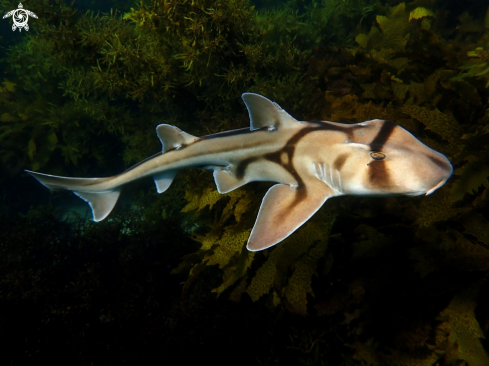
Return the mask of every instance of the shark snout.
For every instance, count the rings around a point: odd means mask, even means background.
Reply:
[[[432,193],[437,189],[444,185],[448,179],[449,179],[453,172],[453,168],[451,164],[447,158],[443,155],[438,153],[433,156],[428,156],[432,164],[433,180],[431,181],[435,182],[427,191],[426,189],[425,195],[428,195]]]

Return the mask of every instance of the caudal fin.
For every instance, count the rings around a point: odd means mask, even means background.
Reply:
[[[111,178],[72,178],[43,174],[25,170],[28,173],[35,178],[42,184],[48,188],[54,190],[67,190],[71,191],[76,195],[81,198],[89,204],[91,208],[93,216],[93,220],[97,222],[103,220],[109,215],[116,203],[119,197],[121,189],[119,188],[97,192],[91,189],[87,190],[88,187],[97,185],[105,182]]]
[[[120,186],[114,188],[112,184],[103,184],[114,178],[73,178],[50,175],[25,170],[42,184],[52,190],[66,190],[71,191],[90,205],[92,212],[94,221],[100,221],[106,218],[110,213],[114,207],[119,197],[121,189]],[[196,141],[197,137],[191,135],[174,126],[162,124],[155,129],[162,144],[162,153],[174,150],[178,150]],[[176,174],[176,170],[167,170],[155,174],[153,177],[158,193],[165,192],[169,187],[174,179]],[[134,168],[146,162],[142,161],[122,174],[128,173]],[[147,160],[154,158],[150,156]]]

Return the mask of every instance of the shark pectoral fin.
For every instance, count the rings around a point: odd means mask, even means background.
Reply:
[[[250,129],[253,130],[266,127],[270,128],[277,127],[286,127],[289,125],[294,125],[298,123],[298,121],[290,115],[276,103],[258,94],[252,93],[243,93],[242,98],[245,103],[249,113],[250,121]]]
[[[318,181],[305,186],[295,189],[283,184],[272,186],[263,199],[256,221],[247,244],[247,249],[251,251],[259,251],[270,247],[280,242],[289,236],[308,220],[324,203],[327,199],[335,195],[332,189],[322,182]]]
[[[110,213],[115,205],[119,197],[121,190],[117,188],[117,190],[108,191],[104,192],[87,192],[73,191],[73,193],[87,202],[90,206],[92,211],[93,217],[93,221],[97,222],[101,221],[107,217]]]
[[[157,134],[162,144],[162,149],[163,153],[173,149],[177,149],[185,145],[193,143],[197,138],[197,137],[187,133],[174,126],[166,124],[161,124],[156,127]]]
[[[162,193],[166,191],[170,186],[174,179],[176,174],[176,170],[169,170],[171,171],[166,171],[153,176],[153,177],[156,187],[158,193]]]
[[[227,193],[244,185],[249,181],[246,179],[238,179],[235,174],[232,173],[225,170],[221,170],[215,169],[213,174],[216,186],[217,186],[218,192],[222,194]]]

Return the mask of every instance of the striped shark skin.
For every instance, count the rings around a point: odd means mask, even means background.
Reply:
[[[217,188],[220,193],[226,193],[254,181],[269,181],[275,183],[264,196],[258,215],[247,244],[248,251],[258,251],[268,248],[284,240],[308,220],[329,198],[345,195],[361,195],[386,196],[405,195],[410,196],[427,195],[444,185],[453,172],[452,165],[445,156],[425,145],[405,129],[391,122],[377,119],[353,124],[346,124],[326,121],[310,122],[296,120],[277,104],[258,94],[244,93],[242,97],[249,112],[250,128],[227,131],[201,137],[193,136],[174,126],[163,124],[157,126],[156,131],[162,145],[161,152],[139,163],[118,175],[105,178],[69,178],[26,171],[49,189],[71,191],[90,204],[94,221],[101,221],[107,217],[117,202],[123,185],[145,177],[153,177],[158,193],[165,192],[170,186],[178,170],[191,167],[212,170]]]

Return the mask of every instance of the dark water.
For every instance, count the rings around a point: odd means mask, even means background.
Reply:
[[[489,291],[487,276],[489,269],[489,127],[489,5],[484,1],[375,1],[371,0],[211,1],[86,1],[64,2],[25,1],[22,6],[38,15],[28,19],[29,31],[12,31],[13,18],[1,19],[0,168],[0,360],[7,365],[64,364],[151,364],[177,358],[183,363],[210,361],[217,363],[336,365],[488,365]],[[451,161],[455,172],[445,185],[427,197],[339,197],[329,200],[303,227],[277,246],[254,254],[246,250],[246,242],[269,183],[251,183],[226,195],[217,195],[211,172],[190,169],[180,172],[168,191],[158,196],[150,179],[127,185],[111,215],[100,223],[92,222],[87,205],[69,192],[50,192],[22,170],[74,177],[102,177],[115,175],[162,149],[154,128],[165,122],[197,136],[249,126],[248,114],[239,96],[248,90],[273,99],[299,120],[353,123],[379,118],[393,121]],[[2,14],[18,8],[18,2],[1,2]],[[405,171],[407,181],[413,172]]]

